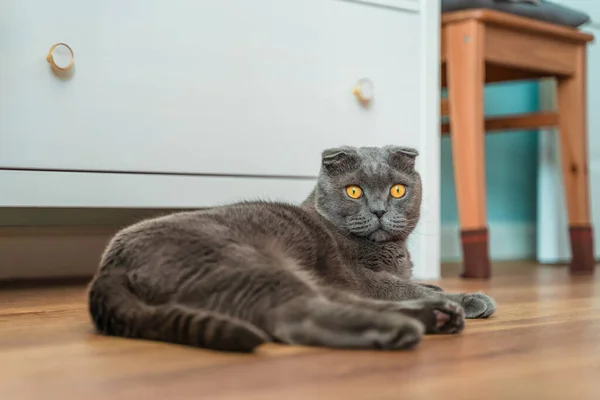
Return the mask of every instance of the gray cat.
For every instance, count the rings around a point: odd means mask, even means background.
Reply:
[[[340,148],[325,150],[316,187],[301,206],[268,202],[245,202],[207,210],[178,213],[141,222],[123,230],[114,237],[103,255],[100,267],[89,288],[89,310],[97,330],[103,334],[163,341],[228,351],[250,351],[265,342],[345,348],[408,349],[418,344],[424,333],[458,333],[464,329],[464,318],[485,318],[495,311],[495,301],[483,294],[450,294],[435,286],[410,282],[412,265],[405,242],[419,220],[421,200],[421,179],[415,168],[416,150],[390,146],[381,148]]]

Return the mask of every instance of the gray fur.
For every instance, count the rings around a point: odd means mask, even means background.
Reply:
[[[272,341],[292,344],[352,348],[404,349],[414,347],[425,333],[458,333],[464,328],[464,318],[488,317],[496,310],[494,301],[484,294],[448,294],[438,287],[410,282],[412,265],[405,241],[418,223],[421,200],[421,180],[415,169],[416,150],[389,146],[381,148],[358,148],[346,147],[324,150],[317,186],[301,206],[264,202],[247,202],[206,210],[180,213],[140,222],[121,231],[113,238],[103,255],[100,267],[89,288],[89,309],[97,331],[110,335],[165,341],[222,350],[251,351],[262,343]],[[399,183],[407,187],[405,196],[399,199],[389,196],[390,186]],[[349,185],[358,185],[364,190],[361,199],[351,199],[344,190]]]

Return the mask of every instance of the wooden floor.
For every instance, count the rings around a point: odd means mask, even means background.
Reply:
[[[61,286],[48,288],[0,290],[0,398],[4,400],[37,399],[145,399],[369,399],[565,399],[600,399],[600,271],[592,278],[570,278],[563,267],[540,267],[528,264],[500,264],[493,267],[496,275],[492,281],[463,281],[456,278],[456,268],[452,267],[440,284],[449,290],[474,291],[482,290],[495,297],[499,306],[495,316],[487,320],[470,320],[464,333],[456,336],[428,336],[415,351],[403,352],[340,351],[267,345],[252,355],[223,354],[166,344],[101,337],[93,333],[86,312],[83,286]]]

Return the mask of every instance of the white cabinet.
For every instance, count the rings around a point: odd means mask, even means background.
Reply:
[[[419,14],[393,10],[361,3],[329,0],[173,0],[109,0],[91,3],[78,0],[4,0],[0,20],[3,39],[0,43],[3,65],[0,71],[0,159],[1,167],[140,172],[178,172],[211,174],[313,176],[321,149],[341,144],[374,145],[395,141],[418,147],[421,72]],[[75,72],[70,79],[55,78],[44,58],[50,46],[57,42],[66,42],[75,52]],[[369,78],[374,84],[374,102],[368,109],[360,105],[350,90],[360,78]]]
[[[431,235],[439,235],[439,1],[422,0],[107,0],[96,2],[73,0],[2,0],[0,4],[0,207],[203,207],[243,199],[267,198],[298,202],[305,198],[313,186],[323,148],[342,145],[361,146],[395,144],[410,146],[420,149],[419,166],[425,186],[424,217],[418,238],[425,257],[433,260],[428,271],[437,271],[437,251],[425,254],[436,242]],[[75,52],[72,76],[55,76],[45,58],[52,44],[66,42]],[[351,90],[363,77],[373,83],[373,102],[362,105]]]

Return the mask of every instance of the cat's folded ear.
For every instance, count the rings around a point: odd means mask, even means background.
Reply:
[[[322,153],[322,168],[330,174],[335,174],[347,172],[357,168],[359,161],[358,154],[355,148],[349,147],[340,147],[336,148],[325,149]]]
[[[387,146],[386,149],[389,155],[389,162],[392,167],[404,171],[413,171],[415,167],[415,162],[416,158],[419,154],[417,150],[413,148],[408,147],[394,146]]]

